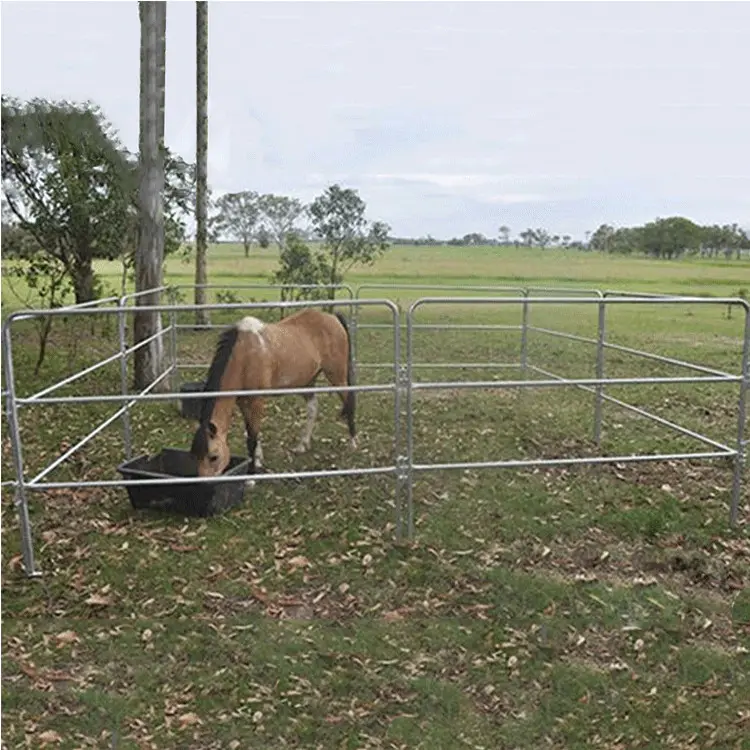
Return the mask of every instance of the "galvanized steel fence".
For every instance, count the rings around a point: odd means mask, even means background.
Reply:
[[[188,483],[387,475],[393,478],[397,537],[414,537],[414,484],[418,475],[429,471],[547,467],[655,461],[726,458],[732,461],[730,524],[737,522],[747,450],[746,424],[750,383],[750,303],[738,298],[721,299],[570,288],[362,284],[355,291],[349,285],[309,286],[305,288],[344,294],[344,299],[215,303],[203,305],[180,304],[176,300],[184,286],[168,287],[51,310],[14,312],[5,319],[2,330],[2,351],[6,406],[15,478],[2,486],[12,488],[19,517],[24,568],[28,576],[40,575],[35,556],[28,507],[29,493],[68,488],[173,485]],[[344,469],[195,478],[79,481],[45,481],[49,474],[119,419],[122,424],[124,457],[132,458],[131,410],[139,403],[224,395],[276,395],[338,393],[347,391],[393,394],[393,450],[391,461],[381,466]],[[415,462],[414,401],[417,392],[444,389],[514,389],[553,388],[570,386],[594,395],[593,438],[597,448],[601,442],[604,403],[609,403],[704,444],[710,451],[631,455],[420,463]],[[217,328],[216,324],[197,326],[178,322],[178,314],[200,310],[248,310],[276,308],[286,311],[306,307],[350,308],[352,346],[356,370],[375,368],[391,373],[384,383],[347,386],[211,393],[178,391],[179,371],[206,366],[178,362],[178,336],[180,329]],[[607,311],[610,306],[651,305],[735,305],[744,310],[744,331],[738,372],[731,373],[607,341]],[[116,316],[118,324],[118,352],[32,395],[19,398],[16,388],[11,333],[14,322],[47,315],[55,317]],[[736,439],[721,442],[606,393],[606,386],[696,383],[735,385],[737,389]],[[27,405],[109,403],[119,407],[32,478],[26,476],[18,414]],[[506,331],[519,334],[518,362],[415,362],[414,333],[419,330]],[[595,378],[568,378],[534,364],[529,355],[530,334],[564,339],[595,348]],[[488,323],[419,323],[418,312],[439,305],[519,306],[521,322],[515,325]],[[568,305],[591,305],[597,308],[597,337],[587,337],[532,324],[531,305]],[[128,361],[131,354],[158,337],[169,342],[164,371],[141,392],[128,392]],[[608,349],[695,372],[691,376],[605,378],[605,354]],[[119,360],[120,364],[120,394],[55,396],[53,392]],[[428,368],[466,370],[517,369],[521,379],[425,381],[415,379],[419,370]],[[360,363],[358,334],[363,328],[392,331],[392,362]],[[150,338],[128,347],[127,320],[136,310],[166,313],[170,322]],[[463,296],[425,296],[413,301],[405,312],[391,298],[363,298],[362,292],[428,292],[460,291]],[[222,290],[277,290],[281,298],[293,287],[256,284],[240,284],[227,286],[205,285]],[[132,306],[135,299],[154,292],[167,293],[169,303],[152,306]],[[390,320],[386,323],[362,323],[359,312],[365,308],[382,310]],[[170,392],[153,392],[168,378]],[[405,330],[407,344],[402,351],[402,337]]]

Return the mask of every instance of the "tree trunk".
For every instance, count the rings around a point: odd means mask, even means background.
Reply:
[[[82,257],[79,253],[76,257],[72,270],[73,282],[76,304],[88,302],[94,299],[94,283],[95,277],[90,256],[86,255]]]
[[[208,9],[206,0],[197,0],[196,5],[196,237],[195,304],[206,304],[206,289],[200,285],[207,284],[207,163],[208,129]],[[209,319],[206,310],[197,310],[195,319],[197,325],[206,325]]]
[[[160,286],[162,282],[164,243],[163,197],[164,183],[163,121],[164,113],[164,67],[165,56],[166,2],[141,1],[139,5],[141,28],[141,68],[139,162],[140,173],[139,192],[139,235],[135,258],[136,291],[143,291]],[[135,389],[142,390],[163,372],[163,343],[159,338],[135,352]],[[136,312],[134,322],[134,342],[137,343],[159,332],[162,328],[160,313]],[[159,305],[161,296],[158,292],[138,297],[136,306]]]
[[[250,243],[247,241],[243,242],[244,248],[245,258],[249,258]]]

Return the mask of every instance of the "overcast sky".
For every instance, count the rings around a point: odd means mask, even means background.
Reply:
[[[530,226],[579,237],[604,221],[624,226],[679,213],[702,223],[738,222],[750,227],[750,3],[399,2],[209,2],[209,181],[216,192],[249,189],[287,194],[309,200],[334,181],[360,190],[371,218],[389,222],[395,234],[451,236],[478,231],[494,237],[503,223],[515,234]],[[2,2],[2,93],[21,96],[97,101],[132,150],[137,146],[139,31],[136,2],[22,2]],[[195,3],[168,2],[166,143],[192,162],[195,155]]]

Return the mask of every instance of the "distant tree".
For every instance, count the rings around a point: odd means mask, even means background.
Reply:
[[[499,240],[502,245],[506,245],[509,244],[511,229],[506,225],[501,225],[498,230]]]
[[[654,257],[671,259],[678,257],[686,251],[698,249],[703,235],[702,229],[690,220],[683,217],[672,217],[664,219],[660,218],[645,225],[642,230],[642,239],[644,252]]]
[[[610,240],[609,252],[623,254],[631,254],[639,252],[642,248],[643,242],[643,227],[622,227],[615,230]]]
[[[477,246],[486,245],[488,241],[486,237],[480,233],[475,232],[464,235],[463,240],[463,244],[469,246]]]
[[[271,237],[269,232],[267,228],[263,226],[260,226],[256,234],[256,239],[260,248],[265,250],[269,248],[271,243]]]
[[[324,285],[328,283],[331,276],[331,271],[328,260],[322,252],[313,252],[296,233],[291,232],[287,236],[285,244],[280,253],[279,268],[271,275],[271,283],[282,286],[281,295],[281,300],[324,299],[328,294],[325,289],[305,288],[315,285]]]
[[[258,201],[259,207],[266,230],[277,244],[280,250],[283,250],[288,236],[295,228],[295,224],[305,212],[305,205],[297,199],[285,196],[270,194],[260,195]]]
[[[571,235],[566,234],[562,236],[562,244],[563,248],[565,248],[569,246],[572,239]]]
[[[534,229],[528,228],[519,234],[519,238],[521,239],[522,243],[528,247],[533,246],[536,238],[536,234]]]
[[[539,229],[534,230],[534,240],[538,245],[541,249],[545,249],[553,242],[553,238],[551,234],[546,230],[542,228],[537,228]]]
[[[613,226],[606,224],[602,224],[590,235],[589,245],[592,250],[603,252],[610,252],[612,247],[615,230]]]
[[[369,223],[365,218],[366,204],[356,190],[334,184],[328,187],[323,194],[317,197],[310,206],[309,211],[316,235],[322,240],[329,270],[328,283],[334,285],[342,282],[344,273],[354,265],[370,265],[389,248],[388,235],[391,227],[380,221]],[[333,289],[330,294],[333,298]]]
[[[249,257],[250,246],[254,237],[261,214],[259,195],[252,191],[243,191],[223,195],[215,203],[217,213],[211,220],[212,227],[218,236],[241,242],[243,246],[245,257]]]

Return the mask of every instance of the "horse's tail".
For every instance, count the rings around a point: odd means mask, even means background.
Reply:
[[[348,349],[347,356],[347,385],[350,386],[354,385],[354,365],[352,351],[351,333],[345,317],[341,313],[337,312],[334,314],[346,332]],[[353,438],[355,433],[354,420],[356,405],[356,393],[353,391],[348,391],[344,400],[341,416],[346,418],[349,426],[350,434]]]

